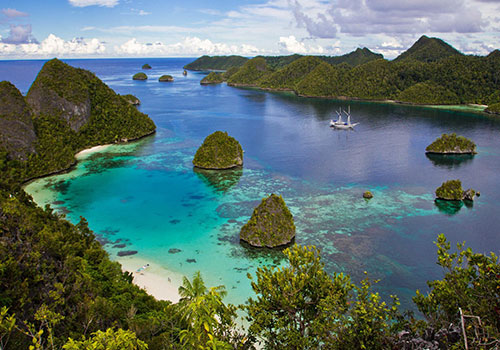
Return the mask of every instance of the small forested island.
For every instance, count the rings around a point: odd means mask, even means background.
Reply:
[[[223,73],[211,72],[199,82],[201,85],[218,84],[224,82],[224,78]]]
[[[458,180],[449,180],[445,182],[439,187],[436,190],[436,196],[438,200],[457,201],[466,200],[473,201],[476,195],[476,191],[472,189],[463,190],[461,181],[457,179]]]
[[[426,153],[443,154],[476,154],[476,146],[474,142],[462,136],[457,136],[455,132],[451,134],[444,134],[429,145],[426,149]]]
[[[141,105],[139,104],[141,103],[140,101],[137,97],[131,94],[127,94],[125,95],[121,95],[126,101],[135,106]]]
[[[151,65],[150,65],[146,63],[146,65],[145,63],[142,67],[143,70],[147,70],[152,69]]]
[[[173,82],[174,80],[174,78],[170,75],[163,75],[159,77],[159,82]]]
[[[249,221],[241,228],[240,235],[240,240],[245,242],[255,247],[264,247],[273,248],[283,246],[291,243],[294,239],[296,230],[293,217],[282,197],[272,193],[269,197],[263,198],[260,204],[255,208]]]
[[[486,56],[464,55],[441,39],[422,36],[413,46],[392,61],[385,60],[382,55],[374,53],[367,49],[359,49],[346,55],[334,57],[293,55],[289,56],[260,56],[239,61],[237,65],[230,66],[228,57],[226,68],[236,69],[226,80],[230,86],[247,86],[270,90],[289,90],[300,96],[342,99],[353,99],[426,105],[466,105],[470,104],[490,106],[487,111],[493,113],[500,108],[494,105],[500,103],[500,95],[498,87],[498,68],[500,64],[500,54],[497,49]],[[192,63],[202,64],[205,70],[216,69],[223,58],[213,59],[205,56]],[[212,60],[218,64],[211,65]]]
[[[147,80],[148,78],[146,74],[142,72],[141,72],[134,74],[132,79],[135,80]]]
[[[365,191],[363,194],[363,198],[368,199],[374,198],[373,197],[373,195],[371,191]]]
[[[204,141],[195,154],[193,161],[193,166],[204,169],[212,169],[221,170],[235,168],[243,165],[243,150],[239,142],[235,139],[227,134],[227,132],[217,131],[204,138],[206,139]]]

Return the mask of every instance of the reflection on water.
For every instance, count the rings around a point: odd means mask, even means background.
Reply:
[[[462,207],[463,207],[464,203],[463,201],[455,201],[439,199],[435,199],[435,205],[441,213],[452,216],[458,213]]]
[[[239,167],[234,169],[220,170],[215,170],[201,169],[194,166],[193,170],[198,176],[202,181],[219,192],[226,192],[231,188],[238,183],[243,173],[243,168]]]
[[[457,168],[464,165],[471,163],[474,158],[474,154],[444,154],[426,153],[426,157],[436,166],[443,167],[449,169]]]

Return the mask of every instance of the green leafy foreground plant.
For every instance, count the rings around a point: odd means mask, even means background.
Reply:
[[[301,247],[296,245],[284,251],[290,265],[282,268],[267,267],[259,268],[256,273],[256,281],[252,281],[252,288],[257,295],[257,299],[250,298],[246,307],[250,324],[249,335],[262,340],[266,349],[382,349],[387,348],[392,327],[392,322],[397,313],[398,299],[394,297],[392,306],[388,306],[377,293],[371,292],[371,284],[368,279],[364,279],[359,287],[352,283],[349,277],[341,273],[330,276],[324,271],[324,265],[321,261],[319,250],[312,246]]]
[[[444,279],[428,282],[430,291],[426,296],[418,290],[413,300],[433,328],[447,327],[450,323],[461,324],[460,309],[467,315],[472,315],[480,317],[482,326],[482,335],[480,339],[473,339],[477,344],[487,342],[493,339],[499,339],[500,335],[500,266],[498,257],[493,253],[486,255],[474,252],[469,248],[465,248],[465,243],[458,243],[456,252],[450,252],[451,245],[442,233],[438,238],[436,244],[438,248],[438,263],[446,272]],[[471,334],[472,326],[465,325],[467,332],[467,337],[472,339],[477,337]]]

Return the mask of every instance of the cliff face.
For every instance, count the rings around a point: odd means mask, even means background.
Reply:
[[[56,59],[53,59],[44,65],[30,89],[27,95],[27,101],[32,107],[35,114],[41,114],[58,116],[66,121],[72,130],[78,131],[89,121],[91,114],[91,96],[89,87],[89,83],[94,77],[92,73],[84,70],[71,67]]]
[[[6,150],[11,158],[22,160],[26,160],[30,153],[35,153],[35,144],[37,139],[32,120],[32,113],[24,98],[18,89],[14,85],[9,82],[4,81],[0,83],[0,146]]]

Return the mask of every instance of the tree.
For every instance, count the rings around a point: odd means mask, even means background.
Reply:
[[[70,338],[67,343],[63,346],[63,349],[68,350],[147,350],[148,348],[147,344],[137,338],[135,333],[127,330],[119,329],[116,331],[109,327],[105,332],[101,331],[94,332],[91,338],[80,341],[76,341]]]
[[[250,298],[246,307],[250,324],[249,331],[251,335],[262,338],[267,349],[309,349],[316,348],[325,340],[328,329],[324,321],[330,318],[323,307],[328,301],[339,313],[348,309],[348,296],[353,287],[349,277],[342,274],[337,274],[332,278],[324,270],[324,265],[320,259],[319,251],[314,246],[304,247],[296,245],[284,251],[290,265],[282,268],[267,267],[259,268],[256,273],[256,281],[252,281],[252,288],[257,295],[257,299]]]
[[[500,267],[499,258],[493,253],[486,255],[475,253],[469,248],[465,249],[465,243],[457,243],[457,252],[450,253],[451,246],[444,235],[440,234],[436,242],[438,259],[437,263],[446,271],[443,279],[428,282],[430,292],[425,295],[418,290],[413,300],[421,312],[425,315],[431,326],[437,329],[447,326],[451,323],[460,324],[460,308],[467,315],[479,316],[486,333],[485,338],[491,337],[499,339],[500,333]]]

